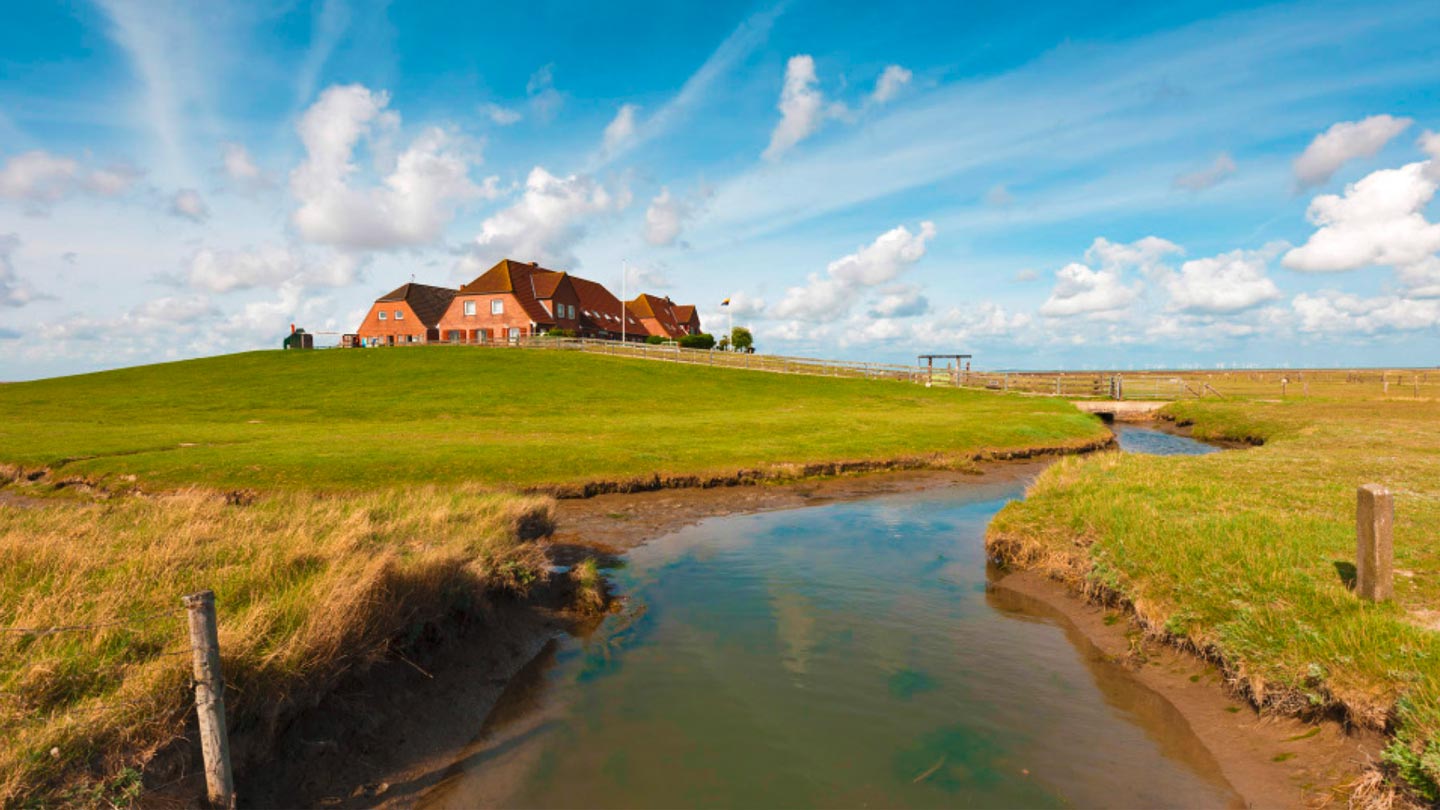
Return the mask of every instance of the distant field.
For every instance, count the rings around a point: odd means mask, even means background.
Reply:
[[[1394,720],[1399,734],[1386,759],[1433,801],[1440,796],[1440,547],[1440,401],[1385,398],[1377,377],[1373,385],[1351,385],[1351,396],[1266,402],[1186,402],[1168,406],[1174,417],[1194,421],[1197,436],[1265,441],[1262,447],[1198,457],[1152,457],[1116,454],[1062,460],[1042,474],[1024,501],[1007,505],[990,527],[991,548],[1019,565],[1040,567],[1075,584],[1100,584],[1122,593],[1149,623],[1219,653],[1259,701],[1293,712],[1341,705],[1357,721],[1379,729]],[[1395,492],[1395,602],[1379,606],[1360,602],[1350,591],[1344,577],[1354,574],[1356,487],[1374,481]]]
[[[832,379],[685,366],[567,352],[461,347],[415,349],[259,352],[0,386],[0,461],[91,479],[135,474],[144,485],[356,490],[404,484],[470,481],[505,486],[569,483],[668,473],[712,473],[784,463],[876,459],[1082,442],[1105,435],[1099,423],[1059,401],[925,387],[902,382]]]

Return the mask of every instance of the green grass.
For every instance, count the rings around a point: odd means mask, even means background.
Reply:
[[[671,474],[721,473],[780,464],[956,454],[1078,442],[1104,436],[1099,423],[1059,401],[922,387],[913,384],[781,375],[621,359],[572,352],[450,347],[418,349],[251,353],[0,386],[0,462],[57,470],[58,475],[97,479],[135,474],[149,488],[200,484],[225,488],[362,490],[394,485],[469,481],[516,487]]]
[[[1112,453],[1058,462],[1038,479],[1026,500],[1006,506],[990,527],[989,547],[1017,565],[1039,566],[1075,585],[1118,592],[1146,622],[1219,654],[1260,705],[1297,714],[1341,706],[1359,723],[1382,729],[1394,717],[1403,746],[1415,753],[1408,770],[1435,781],[1440,774],[1440,635],[1434,630],[1440,602],[1440,440],[1440,403],[1425,401],[1308,400],[1283,402],[1195,402],[1171,405],[1168,411],[1208,438],[1264,439],[1263,447],[1197,457],[1152,457]],[[1357,600],[1346,583],[1354,562],[1356,487],[1374,481],[1395,492],[1396,600],[1376,605]]]

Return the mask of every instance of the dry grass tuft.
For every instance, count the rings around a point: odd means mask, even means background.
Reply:
[[[81,624],[106,626],[75,632],[0,634],[0,803],[103,803],[92,787],[134,771],[182,733],[190,711],[188,646],[179,597],[208,588],[216,592],[231,731],[264,741],[290,711],[319,697],[346,671],[385,656],[390,648],[453,611],[475,607],[493,588],[522,592],[544,576],[543,552],[525,541],[553,524],[552,502],[461,487],[352,495],[278,494],[240,502],[221,493],[196,488],[154,497],[119,497],[101,501],[53,498],[43,506],[23,509],[0,505],[0,626],[34,628]]]

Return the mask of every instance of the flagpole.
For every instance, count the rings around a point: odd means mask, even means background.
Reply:
[[[628,261],[622,258],[622,283],[621,310],[620,315],[622,327],[622,347],[626,340],[627,308],[625,300],[627,294],[626,287],[628,279]]]

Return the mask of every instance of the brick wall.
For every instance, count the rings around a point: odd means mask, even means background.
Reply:
[[[410,342],[419,343],[425,342],[427,331],[426,327],[415,315],[409,304],[403,301],[379,302],[373,304],[356,333],[364,345],[370,345],[372,340],[378,339],[380,345],[397,345]],[[382,311],[386,315],[385,320],[380,320],[379,316]],[[396,317],[397,311],[402,317]]]

